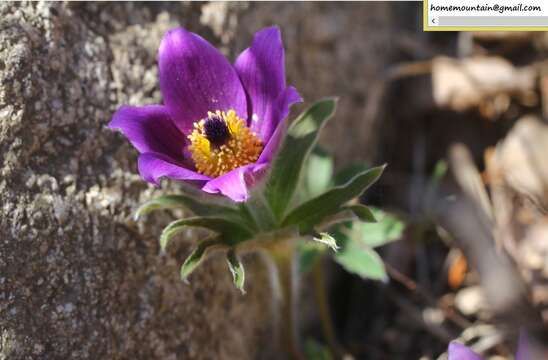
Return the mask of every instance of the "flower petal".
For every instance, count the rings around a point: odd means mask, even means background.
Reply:
[[[181,28],[177,28],[167,32],[160,45],[159,56],[160,85],[165,104],[179,129],[188,134],[192,129],[192,123],[206,117],[208,111],[225,110],[234,109],[240,118],[247,119],[247,99],[239,78],[229,61],[216,49],[199,35],[187,31]]]
[[[518,347],[515,359],[518,360],[532,360],[531,353],[529,346],[529,342],[527,334],[525,330],[521,330],[520,333]]]
[[[206,183],[202,188],[205,192],[212,193],[220,193],[228,197],[237,202],[242,202],[248,199],[249,194],[248,190],[257,180],[254,175],[260,175],[265,166],[250,164],[235,169],[229,172]]]
[[[123,106],[114,114],[112,120],[108,126],[111,129],[116,129],[120,130],[140,153],[152,152],[161,153],[176,159],[182,158],[185,146],[185,136],[174,125],[165,107],[160,105],[151,105],[141,107]]]
[[[256,163],[253,167],[251,171],[247,171],[244,178],[248,189],[251,189],[261,181],[267,173],[268,168],[269,164],[268,163],[258,164]]]
[[[284,52],[280,30],[276,27],[269,27],[256,33],[250,47],[246,49],[240,54],[235,63],[235,67],[252,102],[253,113],[257,114],[260,118],[264,115],[269,103],[274,101],[285,88],[285,73]]]
[[[235,63],[235,67],[247,92],[251,103],[249,111],[250,115],[250,128],[257,133],[263,142],[267,142],[281,120],[280,116],[283,112],[275,107],[277,100],[286,87],[285,77],[284,50],[280,30],[276,27],[270,27],[256,33],[251,46],[240,54]]]
[[[460,343],[452,341],[449,345],[448,354],[448,360],[484,360],[480,356],[464,345]]]
[[[159,185],[159,178],[166,177],[177,180],[198,180],[205,181],[210,180],[210,178],[177,164],[174,160],[164,155],[157,153],[144,153],[139,156],[138,165],[139,172],[145,181],[149,182],[156,185]]]
[[[302,99],[294,87],[287,87],[285,91],[280,96],[275,107],[279,112],[276,116],[280,119],[274,132],[266,144],[257,162],[258,163],[270,162],[273,156],[279,147],[287,131],[288,123],[286,119],[289,112],[289,108],[292,104],[303,101]]]

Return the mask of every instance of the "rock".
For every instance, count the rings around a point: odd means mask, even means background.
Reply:
[[[0,10],[0,196],[0,359],[25,359],[29,358],[68,359],[132,358],[139,359],[253,359],[268,351],[271,328],[268,287],[258,287],[253,279],[261,276],[260,263],[249,277],[246,297],[234,288],[224,261],[210,261],[192,277],[189,286],[178,280],[178,268],[190,249],[188,243],[175,245],[166,256],[159,256],[158,233],[169,220],[166,215],[150,217],[145,225],[132,222],[131,216],[137,204],[161,192],[146,185],[136,174],[136,153],[121,136],[105,129],[112,113],[121,103],[141,104],[159,102],[155,57],[159,42],[165,30],[180,23],[166,12],[157,15],[148,7],[128,3],[115,5],[44,3],[2,3]],[[180,15],[199,18],[199,11],[190,6],[174,5]],[[175,190],[177,185],[171,184],[165,191]],[[104,28],[95,25],[93,21],[101,21]]]

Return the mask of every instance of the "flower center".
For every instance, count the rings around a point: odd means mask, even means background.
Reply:
[[[219,115],[213,114],[205,120],[204,127],[204,132],[206,137],[212,145],[219,147],[227,142],[230,138],[230,133],[226,122]]]
[[[238,167],[255,162],[258,158],[264,146],[255,133],[251,132],[244,120],[239,118],[233,109],[226,112],[216,111],[215,113],[209,111],[207,118],[194,123],[194,129],[188,137],[190,141],[189,150],[198,172],[211,177],[218,177]]]

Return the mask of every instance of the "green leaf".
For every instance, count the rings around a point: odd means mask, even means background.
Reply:
[[[342,249],[334,255],[334,259],[338,263],[347,271],[355,274],[363,278],[385,281],[388,281],[388,277],[386,273],[383,261],[377,253],[372,249],[363,244],[360,244],[354,241],[348,241]]]
[[[237,218],[239,215],[236,207],[226,201],[203,194],[198,194],[193,190],[187,188],[185,193],[174,195],[164,195],[151,200],[139,207],[135,214],[136,221],[140,217],[150,212],[162,209],[168,209],[181,208],[186,209],[193,213],[194,215],[201,216],[221,215],[227,217]]]
[[[339,208],[336,212],[327,216],[318,223],[317,222],[314,226],[318,231],[324,229],[332,229],[337,226],[343,224],[349,224],[348,228],[351,228],[353,222],[357,217],[359,221],[366,222],[377,222],[372,212],[364,205],[358,204],[354,204],[356,205],[343,206]]]
[[[374,215],[379,221],[375,223],[354,223],[352,232],[353,231],[359,240],[368,246],[374,248],[396,240],[400,239],[405,228],[405,224],[395,216],[378,209],[372,209]]]
[[[336,173],[334,177],[334,185],[339,186],[345,184],[357,175],[372,167],[370,165],[363,162],[357,162],[349,165],[345,167]]]
[[[439,183],[448,171],[448,167],[447,163],[443,160],[438,160],[435,165],[433,173],[432,173],[430,181],[433,183]]]
[[[423,216],[428,217],[432,217],[433,215],[428,205],[434,203],[439,196],[438,192],[442,181],[448,170],[448,164],[443,160],[438,160],[435,165],[434,169],[430,177],[430,179],[427,185],[426,190],[423,196],[423,200],[425,205],[425,209]]]
[[[373,213],[367,206],[359,204],[355,204],[357,205],[352,205],[343,207],[344,210],[348,210],[350,211],[360,220],[367,223],[374,223],[377,221]]]
[[[235,249],[230,249],[227,254],[227,262],[235,285],[244,295],[245,293],[244,285],[245,279],[245,271],[242,262],[238,258],[234,250]]]
[[[298,258],[299,272],[302,274],[309,272],[317,261],[318,261],[325,252],[327,248],[322,244],[314,242],[304,240],[299,242],[297,249],[298,253]]]
[[[304,345],[304,353],[307,359],[312,360],[332,360],[333,358],[328,348],[312,339],[307,339]]]
[[[302,113],[295,119],[288,130],[288,133],[296,137],[303,137],[311,133],[316,132],[322,128],[326,121],[334,114],[336,106],[337,99],[332,97],[320,100],[316,102],[310,107]]]
[[[325,99],[314,104],[296,119],[290,127],[279,151],[274,158],[271,169],[266,181],[265,196],[276,219],[280,220],[285,213],[287,207],[291,201],[298,183],[304,162],[317,140],[320,131],[327,120],[331,117],[334,112],[336,103],[335,99]]]
[[[313,240],[322,244],[326,245],[334,251],[335,251],[336,253],[339,248],[335,239],[330,234],[323,232],[319,234],[319,237],[313,237]]]
[[[189,275],[199,266],[206,257],[208,251],[213,249],[215,247],[223,245],[218,239],[212,239],[210,240],[206,240],[199,244],[196,248],[186,259],[181,267],[180,271],[180,275],[182,280],[186,280]]]
[[[251,197],[247,201],[240,204],[240,211],[251,223],[255,224],[255,228],[261,232],[267,232],[276,228],[276,222],[269,206],[259,186],[252,191]]]
[[[306,167],[305,189],[309,198],[317,196],[327,190],[331,184],[334,165],[332,157],[325,151],[318,146],[316,146],[310,155],[307,162]]]
[[[160,237],[160,247],[163,252],[171,238],[185,229],[185,227],[199,227],[208,229],[216,232],[221,235],[222,238],[227,240],[227,243],[233,244],[252,237],[251,231],[243,227],[239,224],[230,221],[224,218],[218,217],[191,217],[173,221],[164,228]]]
[[[290,212],[283,222],[283,226],[288,226],[297,225],[302,232],[310,231],[314,226],[318,224],[325,218],[331,215],[338,213],[343,205],[354,198],[360,195],[381,176],[385,166],[380,166],[362,172],[358,174],[345,184],[340,186],[335,187],[319,196],[302,204]]]

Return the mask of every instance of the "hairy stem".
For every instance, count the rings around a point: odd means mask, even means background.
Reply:
[[[325,276],[322,259],[318,259],[315,263],[313,269],[313,278],[315,299],[317,304],[322,328],[323,334],[333,354],[337,358],[342,358],[343,354],[343,351],[336,337],[328,302]]]
[[[290,239],[277,242],[268,249],[269,257],[273,264],[272,269],[275,274],[273,287],[274,295],[279,307],[280,322],[279,331],[279,338],[282,346],[293,359],[304,360],[305,358],[300,349],[297,322],[295,311],[297,296],[297,276],[295,262],[295,244],[294,239]]]

